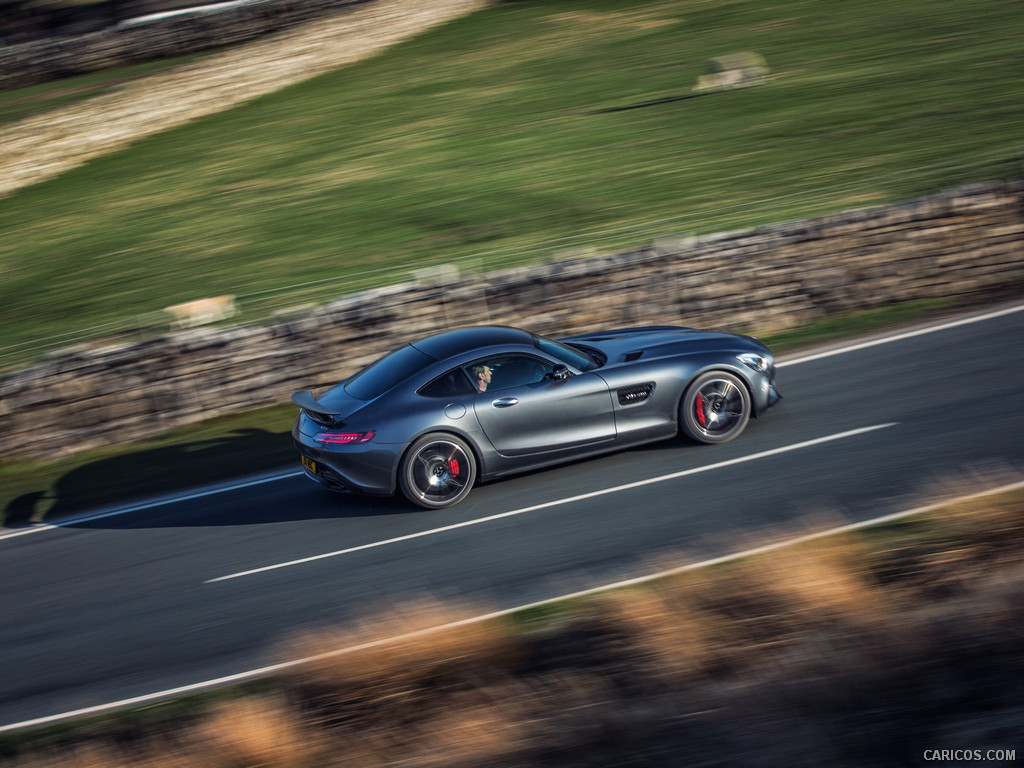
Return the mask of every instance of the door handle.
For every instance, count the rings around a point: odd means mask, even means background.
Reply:
[[[518,403],[518,399],[513,397],[504,397],[492,401],[492,405],[497,408],[503,408],[512,406]]]

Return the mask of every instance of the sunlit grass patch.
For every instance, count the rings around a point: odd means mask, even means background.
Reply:
[[[486,611],[425,599],[387,608],[342,631],[316,630],[296,637],[282,652],[283,657],[311,659],[296,677],[300,688],[310,680],[314,689],[328,691],[326,695],[343,699],[349,695],[362,700],[387,699],[410,691],[417,679],[458,677],[462,665],[484,665],[508,669],[515,665],[519,652],[518,643],[509,627],[499,621],[477,621]]]
[[[196,730],[195,741],[211,762],[226,766],[266,766],[270,768],[296,768],[315,765],[314,758],[326,758],[321,740],[315,731],[303,725],[296,711],[284,699],[267,697],[257,698],[253,697],[224,703],[218,706]]]

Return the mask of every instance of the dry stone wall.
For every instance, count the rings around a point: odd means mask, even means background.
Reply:
[[[555,335],[633,324],[672,324],[770,332],[834,313],[921,298],[981,294],[1023,282],[1024,274],[1024,180],[979,184],[907,203],[657,245],[637,251],[530,266],[472,276],[455,285],[402,284],[344,298],[299,317],[271,325],[194,329],[144,342],[63,353],[24,370],[0,378],[0,456],[52,456],[149,437],[164,430],[219,415],[287,401],[293,390],[325,388],[391,348],[421,335],[481,322],[516,325]]]
[[[371,0],[253,0],[249,2],[201,2],[197,0],[195,9],[175,15],[166,14],[126,21],[103,30],[83,35],[54,38],[8,46],[0,46],[0,91],[21,88],[53,80],[162,58],[173,57],[247,41],[335,13]]]

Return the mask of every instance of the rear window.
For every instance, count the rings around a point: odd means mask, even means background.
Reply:
[[[409,344],[392,352],[368,366],[347,381],[344,386],[345,392],[355,398],[362,400],[371,400],[386,392],[430,363],[434,362],[433,358],[421,352]]]
[[[418,394],[429,397],[454,397],[476,393],[476,388],[460,367],[441,375],[420,389]]]

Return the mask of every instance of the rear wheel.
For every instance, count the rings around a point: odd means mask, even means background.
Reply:
[[[680,406],[683,430],[690,437],[702,443],[713,444],[726,442],[735,438],[745,429],[751,413],[751,398],[743,382],[736,376],[727,372],[713,371],[700,375],[688,388]]]
[[[457,437],[446,434],[428,434],[417,440],[409,449],[403,459],[399,471],[399,484],[404,495],[413,503],[425,508],[436,509],[451,506],[464,499],[470,491],[476,478],[476,466],[472,451],[466,443]]]

